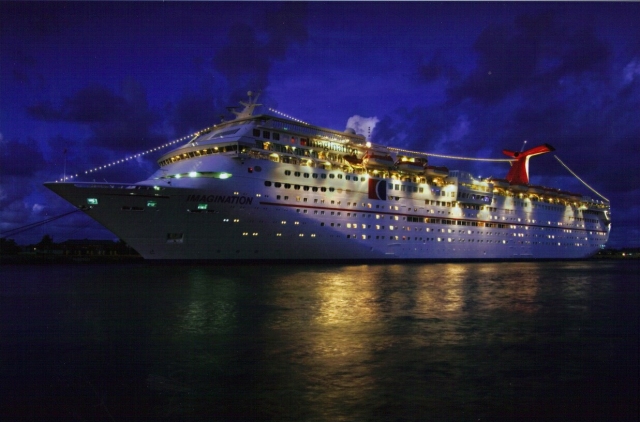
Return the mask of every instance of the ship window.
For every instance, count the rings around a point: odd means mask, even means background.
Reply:
[[[301,173],[297,171],[293,174],[297,177],[300,177]]]
[[[208,208],[208,204],[198,204],[198,205],[197,209],[200,210],[206,210]]]
[[[305,173],[302,175],[306,178],[309,178],[309,173]]]
[[[147,207],[151,207],[152,208],[157,206],[157,202],[153,201],[147,201]]]
[[[274,185],[276,188],[279,188],[283,185],[279,182],[275,182]]]
[[[313,178],[318,178],[318,174],[314,173],[312,175]]]
[[[351,179],[349,175],[346,175],[345,178],[346,180],[350,180]]]
[[[167,236],[167,243],[182,243],[183,241],[183,233],[168,233]]]
[[[272,185],[272,182],[270,181],[266,181],[265,180],[264,185],[268,187]]]
[[[343,177],[343,175],[341,174],[339,174],[337,175],[338,179],[342,179]]]
[[[260,129],[253,129],[253,136],[260,136]]]
[[[329,178],[333,179],[334,177],[335,179],[335,175],[333,174],[329,174]]]
[[[321,178],[326,179],[326,174],[321,174]]]
[[[280,140],[280,134],[278,133],[273,133],[273,140]]]
[[[285,170],[284,174],[287,175],[291,175],[291,171],[289,170]]]
[[[318,187],[314,187],[316,186],[312,187],[312,191],[315,192],[319,191],[318,190]]]
[[[96,198],[87,198],[87,204],[92,205],[98,205],[98,199]]]
[[[270,139],[270,132],[268,131],[263,131],[263,138],[268,139]]]
[[[301,186],[299,185],[294,185],[294,189],[299,190]]]

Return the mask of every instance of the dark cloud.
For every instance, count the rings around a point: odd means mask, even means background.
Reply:
[[[215,123],[216,113],[215,101],[213,95],[208,92],[191,92],[183,95],[175,105],[172,111],[172,120],[175,133],[180,135],[194,132]]]
[[[268,41],[266,45],[266,49],[271,60],[283,60],[287,51],[292,44],[303,44],[308,40],[307,23],[307,5],[303,3],[294,3],[292,2],[284,5],[273,13],[267,13],[265,20],[265,30],[268,35]]]
[[[0,168],[3,176],[32,176],[37,172],[44,168],[46,163],[42,150],[35,140],[30,138],[23,142],[12,140],[13,141],[5,140],[0,141]]]
[[[491,25],[482,32],[474,44],[474,49],[478,53],[477,66],[459,85],[453,87],[450,92],[453,99],[458,100],[469,98],[485,103],[494,103],[519,90],[549,88],[566,76],[576,76],[586,72],[602,73],[606,71],[611,52],[607,45],[597,37],[592,29],[586,28],[572,29],[562,28],[556,17],[549,12],[535,15],[523,15],[515,19],[513,25]]]
[[[579,74],[585,72],[594,72],[598,73],[607,71],[606,67],[611,54],[610,49],[603,41],[599,39],[591,28],[583,28],[568,37],[566,49],[562,52],[561,63],[555,73],[559,77],[569,74]]]
[[[13,33],[18,34],[25,34],[29,37],[42,39],[60,34],[69,29],[70,24],[73,20],[71,11],[71,4],[54,4],[47,2],[40,2],[36,4],[26,2],[2,2],[0,9],[4,18],[3,25],[0,25],[0,33],[2,36]]]
[[[457,69],[447,61],[446,57],[442,52],[438,52],[427,62],[418,66],[418,72],[419,80],[426,82],[433,82],[441,79],[450,80],[457,80],[459,77],[459,73]]]
[[[227,40],[227,44],[214,55],[213,63],[216,69],[223,74],[228,81],[230,86],[244,90],[253,88],[262,89],[266,87],[267,83],[268,71],[270,68],[270,60],[259,40],[253,27],[248,24],[242,23],[237,23],[230,29]]]
[[[213,62],[214,67],[224,76],[235,91],[233,94],[243,93],[249,90],[265,90],[268,85],[269,71],[274,61],[284,59],[287,51],[293,44],[300,44],[306,42],[308,35],[306,27],[307,9],[306,3],[286,3],[277,10],[266,12],[261,21],[253,25],[249,23],[237,23],[232,26],[227,36],[227,43],[214,55]]]
[[[92,85],[84,88],[77,92],[73,96],[65,98],[59,107],[47,102],[38,103],[27,108],[28,115],[36,119],[52,122],[66,122],[86,125],[92,131],[92,139],[90,143],[94,146],[105,146],[113,149],[126,150],[134,143],[141,149],[161,142],[166,138],[154,132],[153,128],[160,120],[159,114],[153,111],[148,104],[145,91],[138,82],[128,81],[122,84],[121,93],[115,93],[102,85]]]

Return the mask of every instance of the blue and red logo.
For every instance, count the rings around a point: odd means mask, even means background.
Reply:
[[[386,182],[383,180],[370,178],[368,181],[368,198],[371,199],[382,200],[386,200]]]

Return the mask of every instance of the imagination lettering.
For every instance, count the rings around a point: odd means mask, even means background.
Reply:
[[[188,195],[186,200],[187,202],[214,203],[236,204],[247,205],[251,205],[253,198],[244,196],[236,196],[214,195]]]

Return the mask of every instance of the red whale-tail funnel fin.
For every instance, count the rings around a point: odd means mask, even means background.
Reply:
[[[547,143],[522,152],[516,152],[508,150],[503,150],[503,153],[508,156],[517,159],[512,164],[512,166],[505,179],[512,185],[516,184],[529,185],[529,159],[530,157],[554,151],[556,149]]]

